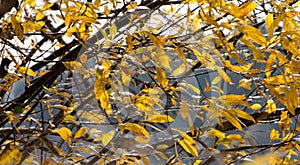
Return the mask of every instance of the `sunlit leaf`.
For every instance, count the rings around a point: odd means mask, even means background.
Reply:
[[[275,130],[277,129],[272,129],[270,133],[270,140],[278,140],[280,135],[279,131]]]
[[[22,74],[23,75],[36,76],[35,72],[29,68],[22,66],[21,65],[18,69],[18,73]]]
[[[36,1],[37,0],[26,0],[27,5],[28,3],[33,9],[35,7]]]
[[[269,114],[272,113],[276,112],[276,105],[272,99],[268,99],[266,107],[266,110]]]
[[[183,147],[185,151],[196,157],[198,157],[198,153],[196,148],[195,145],[196,144],[191,144],[188,140],[184,138],[185,139],[179,140],[178,139],[178,143]]]
[[[72,134],[71,130],[65,127],[63,127],[57,130],[53,130],[53,132],[58,133],[62,139],[63,139],[68,143],[70,143],[71,142]]]
[[[221,78],[220,76],[217,76],[213,79],[212,84],[216,84],[220,82]]]
[[[273,14],[272,13],[268,13],[266,17],[266,22],[265,20],[267,29],[270,29],[272,24],[274,20],[273,19]],[[271,37],[270,35],[269,37]]]
[[[18,39],[22,41],[24,40],[23,29],[21,26],[21,25],[17,20],[15,16],[11,16],[12,26],[14,28],[14,32],[18,38]]]
[[[149,122],[158,123],[173,122],[174,120],[171,116],[165,115],[158,115],[156,116],[155,116],[147,120]]]
[[[225,133],[222,132],[216,129],[213,128],[209,130],[208,135],[212,137],[217,137],[221,139],[225,138]]]
[[[22,154],[19,149],[18,146],[12,143],[11,143],[9,144],[5,147],[5,148],[0,154],[0,160],[1,164],[6,165],[15,164],[19,164],[21,160],[22,156]]]
[[[181,113],[182,118],[185,120],[189,115],[189,111],[190,107],[187,103],[186,101],[183,101],[181,105],[180,111]]]
[[[82,127],[75,133],[74,138],[75,139],[79,138],[83,136],[88,132],[88,128],[84,127]]]
[[[192,164],[194,165],[198,165],[203,161],[199,159],[197,160]]]
[[[145,128],[138,124],[134,123],[132,123],[128,122],[124,124],[120,124],[119,127],[122,133],[124,130],[128,130],[134,134],[140,136],[144,136],[149,137],[150,134],[149,133]]]
[[[244,111],[239,109],[232,109],[233,112],[234,110],[236,117],[237,115],[240,119],[241,118],[253,121],[255,124],[256,121],[255,120],[251,115]]]
[[[108,143],[109,145],[109,142],[113,139],[115,132],[115,130],[112,130],[108,132],[104,134],[103,133],[102,142],[105,147]]]
[[[156,67],[156,73],[158,82],[162,87],[166,87],[168,84],[168,80],[166,76],[166,74],[160,67]]]
[[[225,110],[224,110],[222,114],[230,123],[241,131],[242,130],[242,126],[241,125],[237,119],[237,118],[232,115],[229,111]]]
[[[251,104],[251,109],[256,110],[260,110],[262,106],[260,104],[256,103],[252,105]]]
[[[107,90],[106,90],[104,85],[103,80],[98,78],[98,80],[97,78],[94,84],[94,91],[96,98],[96,99],[100,100],[100,104],[103,109],[107,110],[109,107],[109,98]]]
[[[250,81],[246,79],[241,79],[239,82],[239,86],[237,87],[242,87],[246,89],[251,90],[251,81]]]
[[[112,37],[114,37],[117,33],[118,30],[116,25],[114,24],[110,26],[109,30]]]
[[[161,48],[163,47],[163,43],[158,37],[153,34],[149,32],[145,32],[147,31],[143,32],[148,36],[149,36],[149,37],[153,43],[157,46]]]
[[[270,77],[272,72],[272,66],[276,59],[276,56],[275,55],[271,53],[267,61],[265,70],[266,72],[266,77]]]
[[[231,79],[230,78],[227,74],[223,69],[217,68],[217,71],[219,75],[220,75],[222,79],[226,81],[227,83],[231,83]]]
[[[240,6],[239,10],[240,8],[239,13],[243,16],[245,16],[246,15],[255,9],[257,5],[256,3],[252,1],[249,1],[247,2],[241,6]]]
[[[235,140],[241,142],[245,142],[245,141],[241,135],[239,134],[230,134],[225,137],[232,140]]]

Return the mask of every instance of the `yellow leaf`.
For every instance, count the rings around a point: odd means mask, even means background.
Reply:
[[[298,105],[297,98],[297,92],[296,88],[294,84],[292,84],[291,83],[290,88],[288,91],[286,88],[285,92],[286,96],[287,107],[288,111],[292,113],[294,116],[295,114],[295,109],[296,109]]]
[[[104,5],[104,11],[105,15],[109,15],[110,13],[110,11],[107,5]]]
[[[266,66],[265,71],[266,77],[270,77],[271,75],[272,69],[271,71],[272,67],[272,66],[276,59],[276,55],[272,53],[271,53],[266,63]]]
[[[222,132],[216,129],[213,128],[209,130],[208,135],[211,137],[219,137],[217,138],[221,139],[225,138],[225,133]]]
[[[101,0],[95,0],[94,5],[98,8],[101,4]]]
[[[33,9],[35,7],[36,1],[37,0],[26,0],[27,5],[28,3]]]
[[[219,76],[217,76],[213,79],[212,84],[217,84],[219,81],[220,83],[221,77]]]
[[[118,30],[116,25],[114,24],[110,26],[109,31],[112,37],[114,37],[117,33]]]
[[[165,115],[158,115],[156,116],[155,116],[147,120],[149,122],[158,123],[173,122],[174,120],[171,116]]]
[[[231,70],[238,72],[245,72],[249,70],[251,68],[252,64],[252,63],[245,66],[242,66],[232,65],[229,60],[226,60],[225,63],[225,67]]]
[[[178,131],[179,133],[184,139],[190,143],[190,144],[195,146],[196,144],[195,140],[187,134],[184,132],[178,129],[176,129],[177,133]]]
[[[138,124],[134,123],[132,123],[128,122],[124,124],[120,124],[119,127],[121,132],[125,131],[123,130],[128,130],[134,134],[140,136],[141,136],[149,137],[149,132],[143,127]]]
[[[184,140],[178,140],[178,143],[183,147],[185,151],[192,155],[196,157],[198,157],[198,153],[196,148],[195,145],[196,144],[192,144],[186,139],[182,139]]]
[[[165,54],[161,54],[163,55],[159,55],[158,58],[160,66],[161,66],[169,70],[171,70],[170,63],[169,65],[170,60],[169,56]]]
[[[58,133],[61,137],[63,139],[68,143],[72,142],[71,141],[72,134],[71,130],[65,127],[63,127],[57,130],[55,130],[52,132]]]
[[[190,108],[188,104],[186,103],[188,102],[183,101],[181,105],[180,111],[181,113],[182,118],[185,120],[189,115],[189,108]]]
[[[261,105],[257,103],[255,105],[254,103],[251,107],[251,109],[256,110],[260,110],[261,109]]]
[[[198,165],[203,161],[199,159],[197,160],[192,164],[194,165]]]
[[[66,61],[68,62],[63,62],[64,66],[69,70],[73,70],[76,63],[76,61]]]
[[[198,16],[196,15],[193,20],[193,26],[194,24],[193,28],[195,32],[196,31],[199,30],[201,26]]]
[[[224,80],[228,83],[231,83],[231,79],[230,78],[226,73],[227,72],[223,72],[225,71],[219,68],[217,68],[217,71],[218,73],[223,79]]]
[[[37,21],[38,21],[42,20],[45,16],[43,12],[39,11],[37,11],[36,20]]]
[[[284,11],[282,15],[281,13],[278,17],[277,15],[276,18],[274,21],[273,20],[271,25],[268,29],[268,35],[270,39],[271,37],[271,35],[272,37],[275,31],[278,27],[279,23],[285,18],[285,13]]]
[[[160,67],[156,67],[156,73],[158,82],[162,87],[166,87],[168,84],[168,80],[164,71]]]
[[[195,92],[195,93],[200,94],[200,92],[199,88],[196,87],[191,84],[185,84],[186,86]]]
[[[104,134],[103,133],[102,142],[105,147],[108,143],[109,145],[109,142],[112,140],[115,133],[115,130],[112,130],[108,132]]]
[[[18,69],[18,73],[22,74],[23,75],[36,76],[35,72],[29,68],[22,66],[21,65]]]
[[[266,43],[266,38],[265,38],[260,30],[254,27],[250,26],[245,26],[243,31],[245,35],[253,41],[260,45],[265,45]]]
[[[283,139],[283,141],[288,141],[292,139],[294,135],[294,133],[292,132],[288,133]]]
[[[102,79],[98,78],[95,80],[94,87],[94,92],[97,100],[100,100],[100,104],[103,109],[106,110],[109,108],[109,98],[107,90],[106,90]]]
[[[19,164],[22,158],[22,153],[19,151],[18,146],[12,143],[11,143],[9,144],[5,147],[5,148],[0,154],[0,162],[1,162],[0,164],[6,165],[15,164]]]
[[[247,15],[249,13],[255,9],[257,5],[255,2],[248,1],[250,2],[247,2],[241,6],[239,8],[239,14],[241,14],[243,16]]]
[[[16,20],[15,16],[11,16],[12,26],[14,30],[15,35],[17,36],[19,40],[23,41],[24,39],[23,30],[20,23]]]
[[[278,140],[280,135],[279,131],[277,131],[277,130],[273,128],[270,133],[270,140]]]
[[[149,32],[145,32],[147,31],[143,32],[148,36],[149,36],[149,37],[153,43],[157,46],[161,48],[163,47],[163,42],[156,36]]]
[[[65,16],[65,26],[68,27],[70,26],[71,22],[71,17],[70,12],[67,12]]]
[[[159,150],[163,150],[169,148],[169,146],[165,144],[161,144],[157,146],[156,149]]]
[[[256,122],[254,118],[249,114],[246,112],[239,109],[234,109],[231,111],[234,111],[236,116],[239,116],[237,117],[241,118],[253,121],[255,123]]]
[[[82,137],[84,135],[88,132],[88,128],[84,127],[82,127],[75,133],[74,138],[76,139]]]
[[[251,81],[250,81],[246,79],[241,79],[239,82],[239,86],[237,87],[242,87],[246,89],[251,90]]]
[[[173,76],[177,76],[183,73],[187,70],[187,65],[184,63],[183,63],[178,67],[176,67],[178,68],[173,71]]]
[[[225,137],[232,140],[235,140],[240,142],[244,142],[245,141],[241,135],[239,134],[231,134]]]
[[[230,105],[235,104],[244,105],[248,106],[249,104],[248,102],[244,101],[246,99],[246,95],[245,94],[241,95],[233,94],[229,94],[227,95],[223,95],[218,98],[218,100],[222,102],[226,105]]]
[[[276,105],[272,99],[270,99],[267,101],[266,110],[269,114],[272,113],[276,112]]]
[[[223,113],[222,114],[230,123],[241,131],[242,131],[242,127],[238,120],[228,111],[227,110],[223,110]]]
[[[266,17],[266,21],[264,22],[266,22],[266,26],[268,30],[270,29],[273,22],[273,14],[272,13],[268,13]],[[271,37],[270,35],[269,37]]]

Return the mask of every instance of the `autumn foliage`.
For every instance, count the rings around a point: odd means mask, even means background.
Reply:
[[[299,23],[300,5],[299,1],[275,1],[259,0],[255,1],[191,0],[174,1],[164,0],[121,1],[115,0],[104,1],[96,0],[81,1],[77,0],[45,1],[25,0],[3,16],[0,33],[1,59],[7,58],[11,61],[8,72],[1,81],[0,130],[0,164],[190,164],[242,164],[247,163],[264,164],[299,164],[300,144],[299,106],[300,68],[300,42]]]

